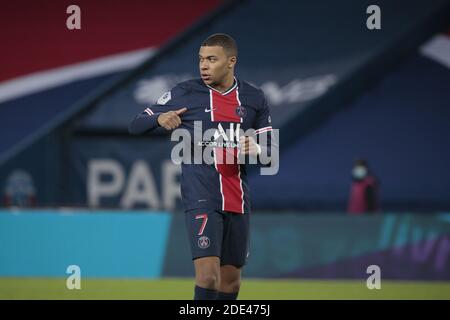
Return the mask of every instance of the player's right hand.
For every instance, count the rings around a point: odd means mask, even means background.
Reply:
[[[165,113],[161,113],[158,117],[157,121],[160,126],[163,127],[168,130],[172,130],[176,128],[181,124],[181,120],[180,115],[188,110],[187,109],[186,107],[174,111],[170,111]]]

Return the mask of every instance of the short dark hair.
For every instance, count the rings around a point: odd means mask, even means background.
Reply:
[[[367,168],[368,168],[368,161],[366,159],[362,158],[356,158],[354,162],[354,166],[363,166]]]
[[[237,56],[237,45],[235,41],[232,37],[227,34],[223,33],[217,33],[210,36],[205,40],[203,42],[201,46],[219,46],[223,47],[225,52],[229,57],[232,56]]]

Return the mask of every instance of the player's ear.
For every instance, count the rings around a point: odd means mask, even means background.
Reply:
[[[233,56],[229,57],[229,68],[231,69],[235,65],[237,61],[237,57],[236,56]]]

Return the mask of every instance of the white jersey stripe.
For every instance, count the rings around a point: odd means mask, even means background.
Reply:
[[[266,127],[265,127],[255,130],[256,135],[257,134],[261,132],[268,131],[272,130],[272,126],[268,126]]]
[[[215,167],[217,172],[219,176],[220,192],[221,192],[222,202],[222,210],[225,210],[224,205],[225,207],[225,202],[222,185],[222,176],[219,171],[217,165],[216,149],[215,148],[213,149],[214,163]]]
[[[210,108],[211,120],[213,123],[214,119],[214,115],[213,100],[213,94],[211,89],[209,90],[210,96]]]

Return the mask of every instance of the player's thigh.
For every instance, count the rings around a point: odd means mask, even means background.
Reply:
[[[185,212],[185,220],[191,251],[193,261],[194,260],[202,257],[215,256],[220,258],[221,254],[223,231],[223,217],[219,212],[209,209],[193,209]]]
[[[250,233],[250,218],[248,213],[243,214],[225,213],[224,232],[222,247],[222,254],[221,265],[231,265],[239,268],[246,264],[249,253]]]

